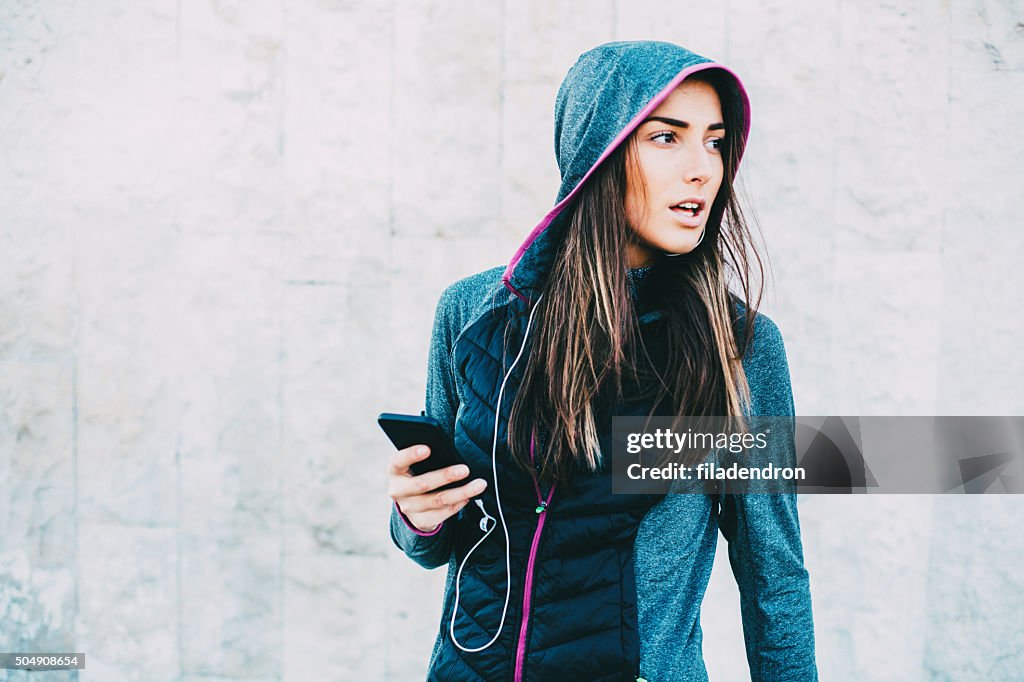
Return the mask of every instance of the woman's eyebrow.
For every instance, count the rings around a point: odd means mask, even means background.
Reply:
[[[644,123],[651,121],[657,121],[676,127],[685,129],[690,127],[690,123],[680,120],[666,117],[656,116],[652,116],[645,119]],[[721,122],[717,122],[709,125],[706,130],[721,130],[725,129],[725,124]]]

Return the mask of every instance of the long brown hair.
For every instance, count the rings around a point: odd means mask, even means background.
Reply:
[[[564,237],[552,263],[531,329],[530,350],[509,418],[509,445],[515,459],[525,468],[532,468],[531,441],[542,431],[547,437],[539,464],[543,479],[565,481],[574,463],[596,471],[601,465],[595,397],[599,391],[621,397],[624,378],[646,375],[654,378],[655,403],[667,405],[675,415],[741,417],[751,398],[742,363],[763,289],[764,267],[734,189],[735,174],[745,143],[741,136],[743,110],[734,81],[720,71],[705,71],[690,77],[713,85],[721,102],[726,131],[723,143],[723,181],[710,211],[703,240],[691,253],[675,258],[661,258],[654,266],[648,288],[656,293],[664,315],[665,357],[653,364],[643,341],[628,278],[627,244],[637,239],[626,215],[627,180],[640,171],[634,164],[635,134],[611,154],[585,184],[560,224],[547,228],[564,230]],[[737,281],[745,311],[743,330],[738,329],[737,296],[729,291],[729,278]]]

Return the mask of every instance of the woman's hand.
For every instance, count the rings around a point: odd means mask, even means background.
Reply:
[[[388,469],[388,493],[400,510],[415,527],[425,533],[433,532],[441,523],[461,510],[468,502],[486,489],[486,480],[476,479],[462,486],[442,491],[435,490],[451,482],[466,478],[469,474],[468,467],[460,464],[415,476],[409,470],[410,465],[427,458],[431,452],[426,445],[414,445],[398,451],[391,458]]]

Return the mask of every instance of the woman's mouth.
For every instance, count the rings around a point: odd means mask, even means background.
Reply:
[[[704,206],[702,201],[687,200],[671,207],[671,209],[682,223],[687,226],[696,227],[700,225],[702,215]]]

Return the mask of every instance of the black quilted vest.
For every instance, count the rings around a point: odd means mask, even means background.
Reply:
[[[469,654],[454,646],[448,629],[455,602],[455,585],[451,584],[445,594],[440,643],[427,678],[432,681],[537,682],[575,680],[614,682],[633,682],[638,676],[640,656],[633,561],[634,540],[640,520],[659,498],[648,496],[611,494],[611,476],[607,470],[598,473],[576,470],[567,491],[543,486],[512,463],[505,444],[507,416],[518,387],[519,366],[507,382],[502,401],[497,450],[498,485],[511,548],[511,596],[499,640],[483,651]],[[485,478],[490,484],[483,498],[489,515],[499,518],[491,468],[491,453],[496,404],[501,380],[518,351],[526,325],[523,303],[514,299],[474,321],[459,337],[454,348],[455,372],[461,395],[455,430],[456,446],[472,470],[471,476]],[[500,524],[470,558],[462,572],[455,635],[462,647],[472,649],[486,644],[498,629],[506,592],[505,538]],[[454,556],[457,566],[482,535],[479,508],[470,504],[456,518]],[[615,405],[614,414],[647,414],[649,405],[627,402]],[[602,451],[610,453],[611,418],[598,422]],[[510,337],[503,367],[503,337],[508,324]],[[657,322],[644,325],[646,335]]]

